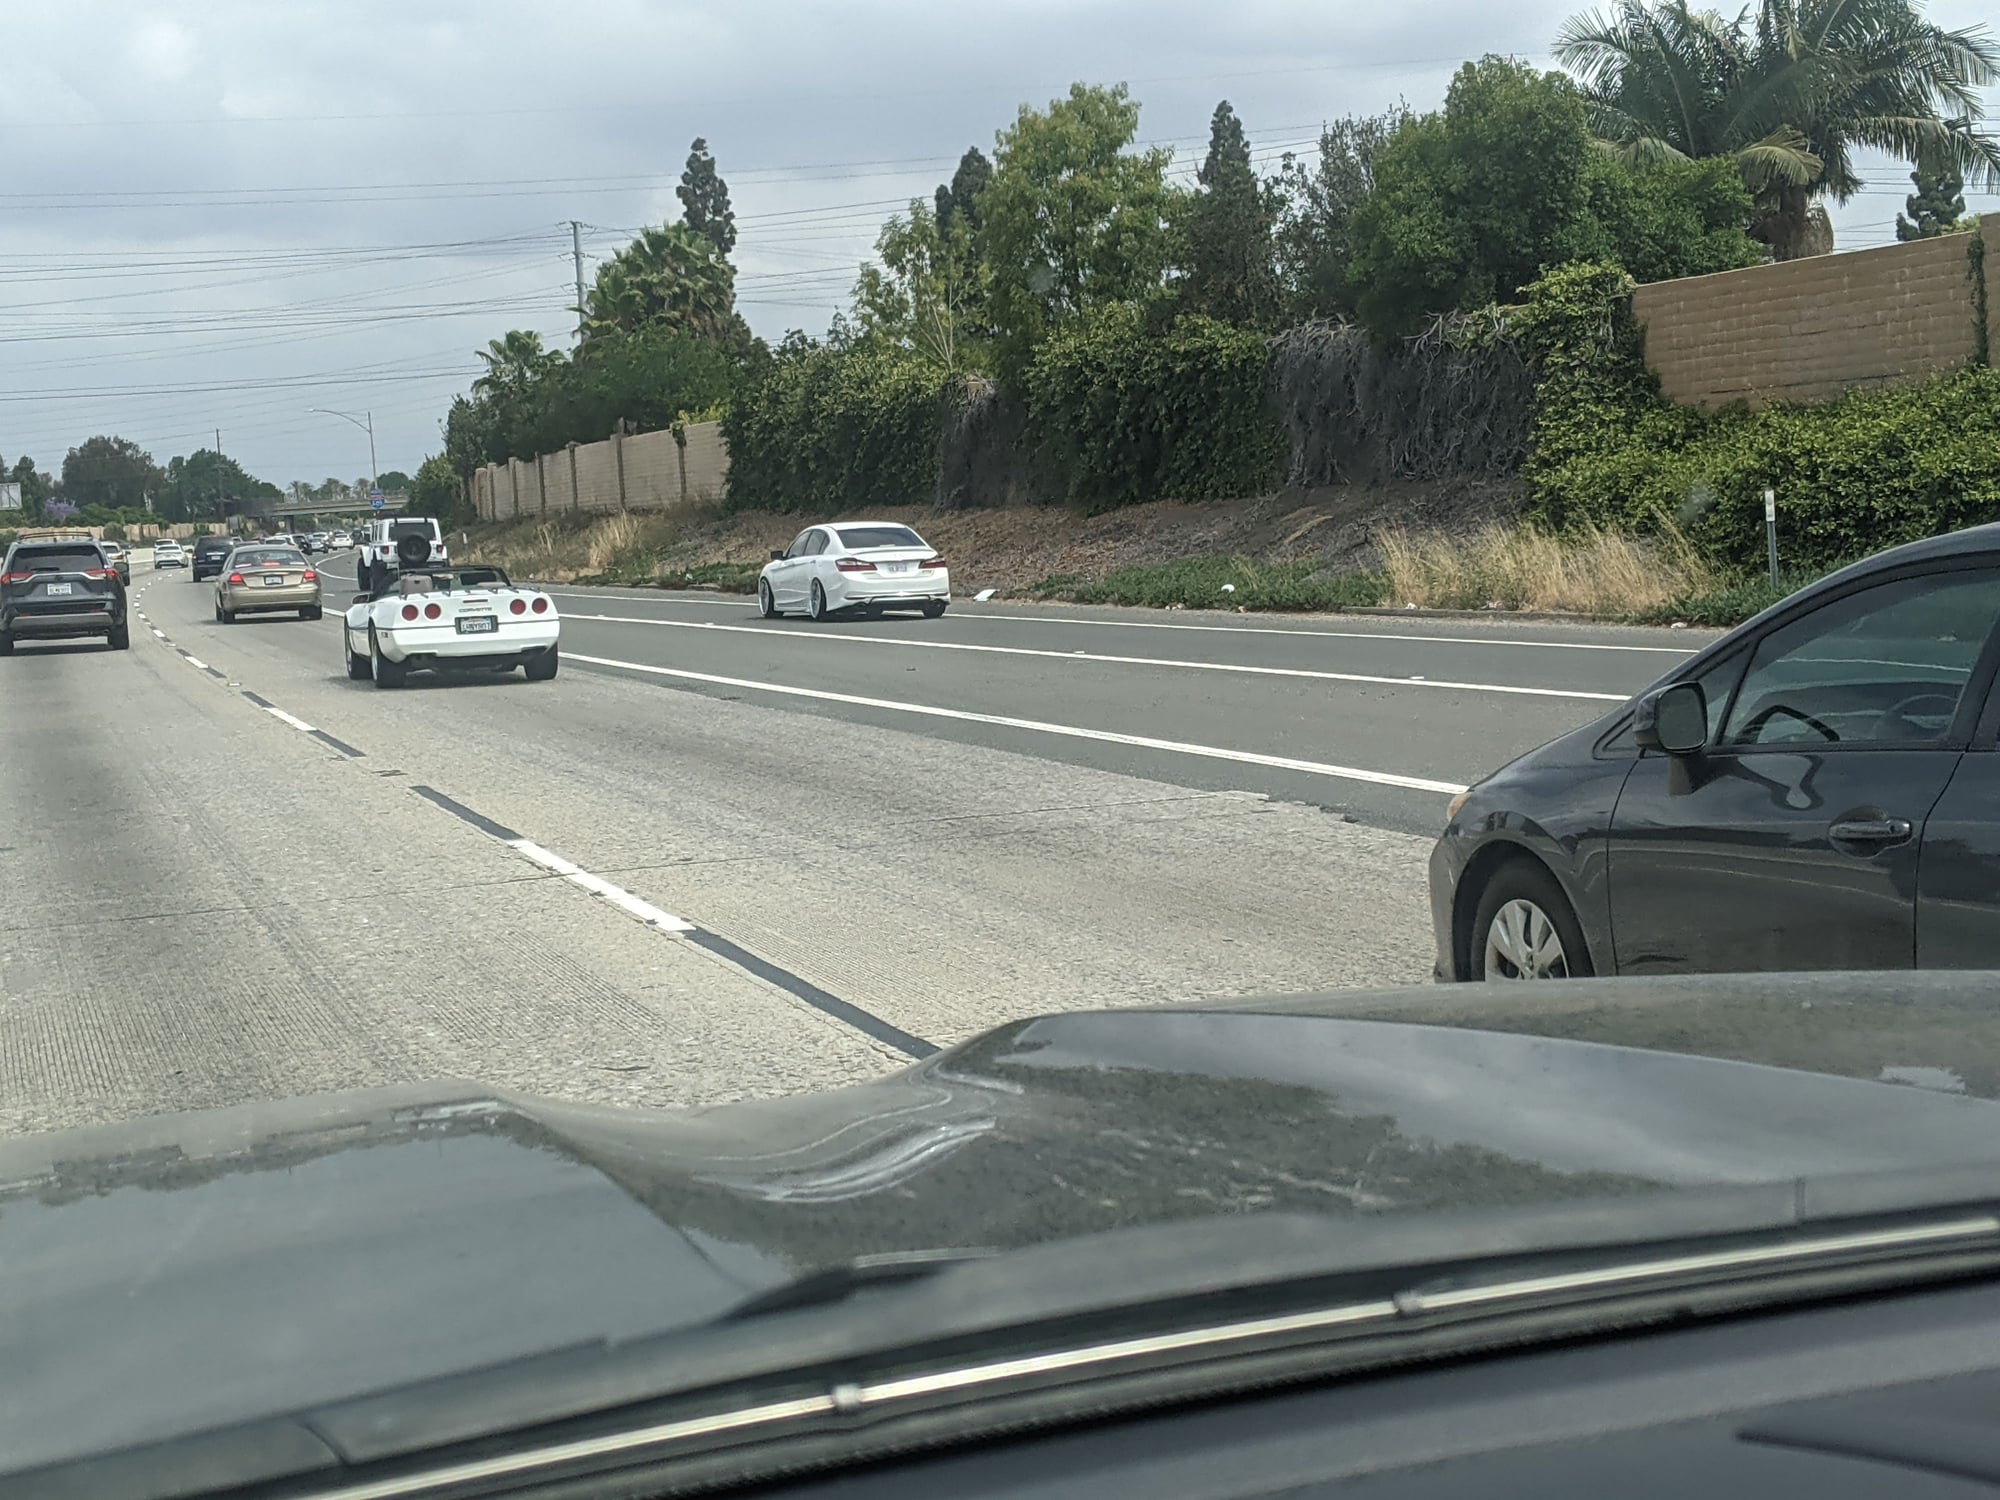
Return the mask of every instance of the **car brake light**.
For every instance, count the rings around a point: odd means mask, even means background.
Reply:
[[[31,582],[36,575],[32,572],[19,572],[0,575],[0,585],[8,585]]]
[[[947,565],[945,559],[937,554],[917,564],[920,570],[944,569]]]
[[[231,584],[241,585],[245,583],[244,575],[240,572],[232,572],[228,577],[226,581]]]
[[[871,562],[850,556],[838,559],[835,565],[837,570],[846,573],[854,573],[876,571],[876,565]]]
[[[401,610],[401,617],[407,621],[415,621],[419,616],[419,612],[416,606],[412,604],[405,604]]]
[[[441,617],[441,607],[436,603],[429,603],[424,608],[423,613],[426,618],[435,620]]]
[[[549,607],[549,601],[545,598],[537,597],[533,602],[532,606],[533,612],[540,614],[545,613]]]
[[[511,613],[518,615],[526,612],[528,607],[525,601],[518,597],[510,602],[510,609]]]
[[[317,582],[317,573],[311,569],[307,569],[303,574],[303,581],[308,582]]]
[[[82,576],[86,578],[102,580],[111,578],[115,576],[115,570],[108,568],[101,569],[89,569],[83,570]]]

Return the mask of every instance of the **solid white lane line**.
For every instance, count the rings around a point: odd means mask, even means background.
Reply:
[[[1449,795],[1466,789],[1461,784],[1398,774],[1034,720],[791,686],[577,654],[565,653],[565,660],[786,696],[841,703],[941,719],[982,724],[1173,753]]]
[[[264,711],[297,730],[307,733],[315,733],[315,727],[275,706],[266,706]]]
[[[539,866],[583,889],[603,898],[643,923],[663,931],[684,932],[694,931],[694,924],[650,904],[628,891],[589,872],[527,838],[514,838],[506,841],[509,846]]]
[[[954,618],[997,621],[1230,634],[1251,634],[1313,639],[1347,639],[1399,643],[1425,643],[1674,655],[1687,658],[1701,648],[1635,644],[1577,642],[1488,636],[1466,637],[1396,632],[1392,630],[1341,630],[1313,627],[1285,628],[1039,615],[1005,610],[974,611],[953,605]],[[544,589],[551,597],[751,609],[758,605],[725,598],[676,597],[662,594],[617,595]]]
[[[969,652],[1237,674],[1266,676],[1367,685],[1382,685],[1622,703],[1631,695],[1552,688],[1517,686],[1404,676],[1400,677],[1230,663],[1220,663],[1029,648],[868,635],[817,629],[786,638],[816,642],[852,642],[877,646]],[[772,636],[766,627],[608,615],[571,613],[566,619]]]

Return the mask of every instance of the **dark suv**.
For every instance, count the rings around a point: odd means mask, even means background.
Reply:
[[[96,542],[88,539],[66,540],[21,540],[13,543],[0,566],[0,655],[11,655],[17,640],[104,635],[113,650],[129,648],[125,585]]]
[[[190,552],[191,580],[198,582],[204,579],[219,576],[228,555],[239,543],[237,538],[211,535],[195,539]]]

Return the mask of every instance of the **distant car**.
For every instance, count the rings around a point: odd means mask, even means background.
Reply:
[[[12,654],[17,640],[71,638],[101,634],[115,651],[129,648],[125,584],[96,541],[84,537],[46,540],[16,540],[0,563],[0,655]]]
[[[346,549],[352,545],[352,540],[349,533],[344,530],[337,530],[329,533],[328,542],[331,549]]]
[[[382,587],[399,572],[418,567],[432,568],[444,566],[450,561],[438,522],[432,517],[401,517],[374,521],[360,535],[356,568],[357,584],[363,592]]]
[[[346,671],[352,680],[372,680],[381,688],[404,686],[410,672],[443,668],[506,671],[520,665],[530,681],[546,681],[558,675],[560,623],[555,603],[544,593],[514,586],[501,568],[486,566],[413,568],[358,596],[345,613],[344,636]]]
[[[130,585],[130,556],[122,544],[114,540],[104,539],[98,544],[104,556],[117,572],[121,582]]]
[[[329,534],[323,530],[306,534],[304,550],[310,553],[324,553],[329,548]]]
[[[168,567],[182,567],[187,565],[187,554],[179,540],[163,539],[155,543],[152,556],[153,567],[157,569]]]
[[[192,579],[197,582],[216,576],[221,572],[224,561],[239,543],[237,539],[225,536],[208,535],[196,539],[190,552],[190,567]]]
[[[913,529],[897,523],[858,522],[814,526],[800,533],[787,550],[774,552],[760,575],[758,590],[760,610],[765,619],[802,609],[817,621],[850,609],[876,614],[892,609],[920,609],[926,617],[940,617],[949,605],[950,582],[947,564]]]
[[[268,545],[239,547],[230,554],[215,585],[215,619],[222,624],[234,623],[240,614],[296,610],[302,619],[315,620],[322,617],[320,576],[298,548]]]
[[[1762,971],[2000,968],[2000,755],[1992,748],[2000,734],[2000,525],[1989,524],[1893,548],[1821,579],[1714,642],[1622,707],[1515,760],[1456,797],[1429,864],[1438,979],[1461,980]]]

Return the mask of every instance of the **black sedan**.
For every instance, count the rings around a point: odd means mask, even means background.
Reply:
[[[1993,684],[2000,651],[2000,524],[1939,536],[1884,552],[1818,581],[1725,636],[1617,711],[1521,757],[1456,798],[1429,867],[1439,978],[1450,980],[1733,971],[1991,967],[2000,964],[2000,711]]]

